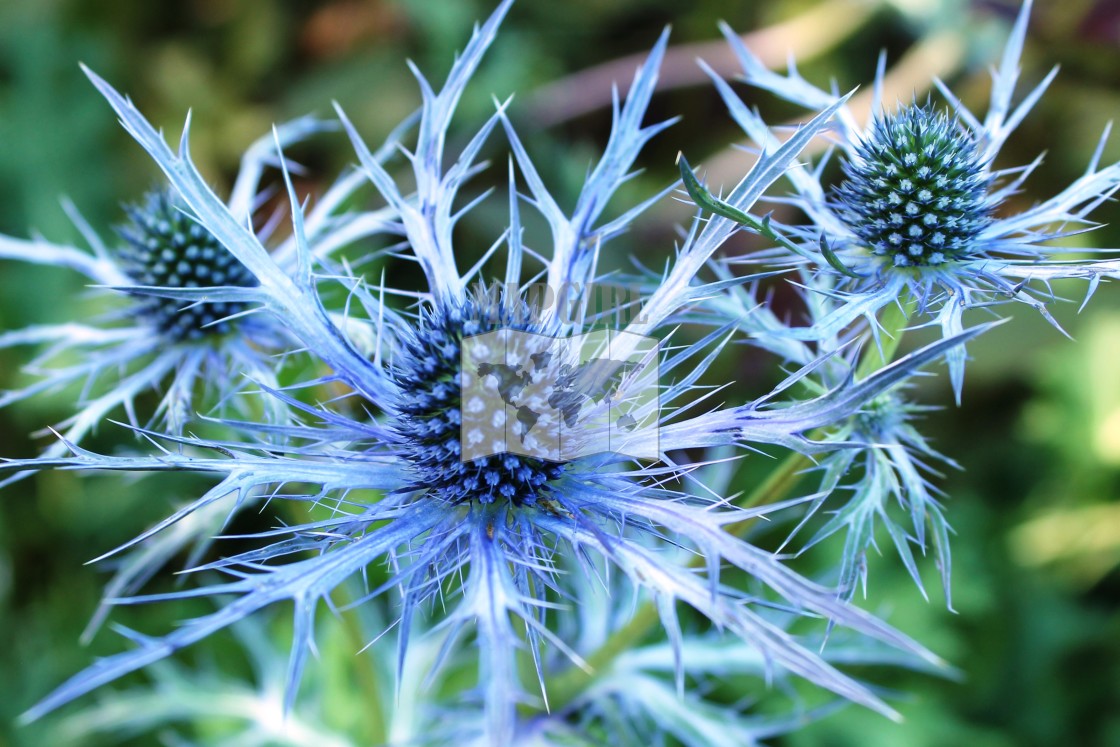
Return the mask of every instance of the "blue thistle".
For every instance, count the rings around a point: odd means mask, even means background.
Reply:
[[[116,246],[100,237],[71,204],[65,208],[89,246],[89,251],[36,238],[24,239],[0,235],[0,258],[43,264],[78,272],[106,299],[112,310],[100,318],[53,325],[37,325],[0,334],[0,347],[39,346],[46,348],[34,365],[35,381],[24,388],[0,394],[0,407],[68,386],[82,384],[81,406],[71,418],[56,426],[65,439],[78,444],[92,428],[121,407],[137,426],[135,402],[142,393],[161,392],[156,409],[142,422],[161,425],[168,433],[179,433],[189,419],[216,406],[246,404],[230,395],[252,380],[276,388],[275,354],[291,351],[295,343],[285,324],[259,313],[257,276],[222,244],[173,190],[161,189],[125,209],[129,221],[117,229],[120,241]],[[347,200],[362,184],[361,174],[345,173],[307,214],[312,227],[302,238],[321,261],[348,244],[365,236],[399,232],[390,211],[358,212],[343,209]],[[266,166],[273,163],[275,141],[290,145],[320,131],[324,124],[310,117],[283,124],[248,148],[226,208],[243,223],[249,222],[259,202],[258,188]],[[298,272],[295,236],[277,241],[272,253],[286,274]],[[280,423],[287,417],[282,401],[268,401],[269,417]],[[385,160],[401,131],[394,132],[375,158]],[[45,451],[54,457],[66,452],[60,442]],[[236,324],[238,335],[225,334]]]
[[[255,277],[181,207],[172,193],[161,190],[149,193],[142,204],[125,208],[131,222],[117,229],[125,244],[116,251],[124,271],[138,286],[177,289],[215,286],[252,287],[257,285]],[[138,304],[134,313],[146,319],[174,341],[199,338],[205,334],[221,334],[231,330],[229,319],[246,310],[247,305],[239,302],[203,301],[188,306],[176,299],[147,295]]]
[[[290,263],[269,252],[239,214],[213,192],[190,159],[188,125],[176,153],[131,102],[90,71],[88,75],[132,135],[162,169],[191,213],[259,282],[254,288],[160,290],[158,294],[188,301],[249,301],[285,326],[363,415],[351,416],[335,399],[309,406],[289,391],[263,387],[301,416],[283,424],[223,421],[239,438],[219,440],[145,432],[154,440],[174,446],[149,456],[104,456],[72,445],[72,456],[2,464],[0,472],[42,467],[136,471],[184,470],[217,475],[218,484],[117,550],[135,547],[224,500],[269,494],[274,502],[329,503],[330,516],[258,533],[251,549],[194,568],[228,573],[230,580],[166,594],[116,600],[129,603],[207,596],[223,598],[217,611],[185,622],[159,639],[132,633],[136,648],[103,659],[58,688],[28,714],[33,718],[279,602],[291,601],[295,615],[285,701],[290,706],[313,644],[316,607],[340,585],[379,564],[388,570],[366,599],[399,590],[397,677],[404,679],[413,628],[429,606],[448,642],[431,666],[437,671],[470,634],[479,676],[470,702],[481,702],[483,743],[510,745],[519,728],[518,705],[546,703],[544,651],[558,649],[577,667],[587,663],[549,624],[552,617],[590,603],[583,578],[601,564],[653,600],[674,652],[683,653],[678,601],[758,650],[765,662],[888,715],[894,712],[873,693],[793,637],[768,614],[774,599],[794,614],[817,615],[934,663],[940,661],[914,641],[785,566],[780,559],[728,531],[729,526],[778,508],[743,509],[691,483],[708,448],[751,449],[764,443],[813,452],[831,449],[809,434],[852,417],[863,405],[984,330],[978,327],[925,347],[869,376],[804,401],[781,402],[782,393],[824,362],[812,361],[766,398],[702,409],[707,391],[697,383],[729,340],[726,328],[660,353],[659,459],[650,464],[611,450],[555,464],[503,454],[463,464],[455,431],[457,354],[467,336],[499,325],[560,338],[583,330],[553,315],[533,320],[520,313],[524,263],[562,292],[598,281],[599,250],[633,222],[658,195],[607,221],[602,213],[633,168],[643,145],[669,124],[642,125],[668,39],[664,34],[636,75],[624,102],[616,101],[611,137],[569,215],[553,199],[506,116],[505,104],[451,157],[447,133],[458,101],[511,3],[504,0],[487,22],[476,29],[439,92],[418,74],[423,102],[415,143],[404,150],[415,191],[406,194],[339,109],[363,170],[385,201],[426,284],[420,290],[376,288],[324,261],[311,238],[331,243],[331,233],[315,235],[280,158],[292,213],[293,239]],[[486,263],[461,271],[452,231],[466,210],[456,202],[486,141],[500,123],[512,147],[508,226],[486,257],[505,247],[504,279],[485,277]],[[679,313],[728,284],[699,284],[696,276],[737,227],[731,220],[696,219],[637,318],[617,332],[635,336],[665,335]],[[827,125],[842,101],[822,111],[786,142],[767,151],[727,197],[747,211]],[[516,289],[494,320],[484,317],[469,289],[474,279]],[[552,236],[548,249],[524,247],[520,211],[527,202],[543,215]],[[331,313],[324,305],[320,286],[335,279],[345,283],[354,315]],[[734,586],[724,568],[735,568],[758,582],[750,592]],[[418,305],[406,313],[385,302],[386,293],[413,297]],[[529,694],[524,671],[536,671],[540,697]],[[705,560],[701,573],[678,550],[683,546]],[[518,194],[514,164],[531,194]]]
[[[24,239],[0,235],[0,258],[48,265],[79,272],[113,309],[101,317],[0,333],[0,347],[36,346],[45,348],[32,366],[33,384],[0,394],[0,407],[62,387],[83,387],[75,414],[55,426],[63,437],[44,450],[44,459],[62,456],[102,422],[122,409],[133,426],[145,424],[176,435],[200,412],[233,412],[281,425],[291,416],[286,402],[276,397],[239,398],[232,395],[250,383],[278,389],[277,354],[291,354],[297,343],[280,320],[256,313],[257,279],[201,222],[172,189],[159,189],[125,210],[130,222],[118,228],[119,243],[103,240],[69,203],[65,208],[89,246],[89,251],[36,238]],[[92,637],[109,612],[109,600],[134,593],[158,568],[193,545],[192,557],[198,557],[232,512],[256,496],[239,496],[237,501],[220,502],[198,512],[121,563],[84,635]],[[398,231],[389,211],[351,212],[342,207],[364,181],[360,174],[345,173],[308,213],[314,227],[301,237],[324,263],[335,251],[362,237]],[[267,166],[274,163],[275,142],[292,144],[320,131],[324,123],[306,117],[282,125],[248,147],[226,208],[247,224],[258,205],[260,181]],[[277,242],[272,254],[287,274],[298,271],[294,235]],[[136,404],[142,394],[158,393],[155,409],[146,414]],[[383,161],[392,151],[399,129],[375,155]],[[5,484],[31,473],[21,470],[0,483]],[[176,292],[196,294],[188,298],[169,297]]]
[[[946,605],[951,608],[951,553],[949,541],[950,530],[938,497],[940,492],[929,482],[929,476],[938,474],[935,464],[957,466],[955,462],[934,450],[913,424],[914,418],[929,409],[910,402],[897,389],[873,399],[856,415],[833,431],[829,438],[854,447],[836,452],[821,462],[821,498],[814,503],[810,515],[837,492],[851,492],[850,497],[799,551],[806,550],[841,530],[847,532],[839,573],[839,585],[843,594],[851,596],[861,584],[866,592],[866,551],[875,545],[875,522],[881,522],[906,570],[923,596],[927,596],[911,546],[916,546],[924,555],[928,545],[932,547],[940,574]],[[892,503],[904,512],[909,528],[893,515]]]
[[[877,119],[851,158],[844,159],[842,166],[846,178],[834,193],[839,214],[874,253],[896,267],[935,266],[974,254],[976,237],[991,221],[992,204],[987,194],[990,178],[974,141],[958,122],[928,106],[910,105],[893,115]]]
[[[997,169],[993,166],[1003,145],[1043,95],[1058,71],[1054,69],[1018,102],[1014,102],[1031,3],[1025,1],[1013,28],[994,77],[986,116],[974,115],[941,81],[933,81],[948,103],[948,113],[937,112],[929,105],[912,105],[891,116],[884,113],[882,95],[885,60],[881,57],[874,88],[873,121],[866,129],[838,93],[813,86],[793,66],[785,76],[769,70],[728,26],[722,28],[742,66],[746,82],[813,111],[840,106],[832,126],[847,178],[836,190],[823,182],[825,158],[814,164],[796,164],[786,173],[795,194],[779,199],[797,207],[808,220],[802,224],[774,227],[783,246],[740,260],[777,267],[797,266],[823,278],[816,290],[844,300],[810,326],[786,328],[782,335],[808,341],[833,338],[863,319],[877,329],[876,314],[890,304],[911,302],[948,336],[960,332],[967,309],[1016,302],[1033,307],[1057,328],[1047,306],[1055,298],[1050,281],[1072,277],[1088,281],[1087,301],[1102,280],[1120,277],[1120,260],[1113,249],[1089,249],[1112,256],[1105,259],[1070,258],[1051,241],[1095,226],[1088,214],[1120,188],[1120,163],[1101,165],[1107,128],[1083,175],[1047,199],[1017,215],[998,215],[994,210],[1023,184],[1042,159],[1023,167]],[[752,140],[768,150],[781,142],[774,132],[711,68],[707,70],[734,119]],[[960,347],[949,354],[950,376],[959,402],[963,385],[965,350]]]
[[[845,537],[837,578],[841,597],[850,599],[860,586],[867,590],[867,552],[882,545],[876,535],[882,529],[922,595],[928,598],[920,574],[915,549],[925,556],[931,550],[940,574],[946,606],[951,607],[951,566],[950,529],[940,499],[943,495],[932,482],[942,465],[959,466],[933,448],[915,425],[921,415],[935,408],[914,403],[903,385],[865,401],[859,410],[844,420],[832,424],[821,437],[839,447],[816,462],[821,486],[802,519],[783,544],[791,547],[797,535],[823,510],[832,515],[796,551],[800,554],[838,533]],[[812,393],[820,394],[842,385],[858,374],[859,345],[844,342],[850,337],[875,351],[870,340],[850,335],[806,341],[788,333],[792,328],[759,299],[756,284],[730,286],[725,293],[711,297],[689,316],[702,323],[721,325],[731,318],[750,343],[777,356],[790,366],[813,367],[813,375],[799,382]],[[845,301],[824,291],[829,279],[802,268],[804,287],[797,289],[812,321],[827,319]],[[711,267],[720,278],[731,278],[729,267],[715,262]],[[916,266],[900,272],[921,271]],[[821,360],[821,351],[832,352]]]

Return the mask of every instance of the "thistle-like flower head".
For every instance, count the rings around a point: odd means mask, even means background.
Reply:
[[[125,208],[127,222],[117,228],[117,242],[104,241],[70,204],[67,209],[92,251],[36,239],[22,239],[0,235],[0,258],[52,265],[81,273],[112,311],[85,321],[40,325],[0,334],[0,347],[31,345],[45,348],[29,368],[38,379],[22,389],[0,393],[0,406],[67,386],[83,386],[75,413],[56,426],[64,438],[44,449],[44,458],[58,457],[121,408],[134,426],[145,423],[176,435],[200,412],[250,413],[278,426],[290,416],[287,404],[278,398],[248,398],[232,396],[252,381],[274,390],[278,385],[278,354],[291,354],[294,341],[279,318],[257,314],[257,278],[203,224],[173,189],[154,189],[138,203]],[[345,202],[362,183],[361,175],[345,173],[308,212],[305,239],[322,262],[338,248],[364,236],[396,230],[388,212],[364,213],[342,209]],[[105,591],[105,600],[134,591],[155,569],[192,545],[201,549],[228,518],[228,509],[218,514],[200,511],[127,563],[121,564]],[[247,223],[259,207],[260,183],[266,166],[273,163],[276,142],[291,144],[323,129],[320,121],[305,117],[282,125],[249,147],[226,205],[231,212]],[[274,245],[273,255],[286,272],[296,272],[295,238],[290,236]],[[138,397],[158,391],[158,405],[148,414],[135,405]],[[86,636],[92,635],[104,620],[110,606],[106,600],[88,625]],[[386,159],[396,133],[376,157]],[[270,236],[275,225],[266,224],[261,237]],[[31,473],[19,472],[0,485]]]
[[[479,299],[469,298],[462,304],[448,302],[422,309],[415,328],[407,330],[391,373],[400,393],[392,409],[396,413],[392,427],[399,441],[399,448],[415,477],[413,488],[430,490],[437,498],[450,504],[507,502],[515,507],[535,503],[539,494],[563,473],[563,464],[528,455],[505,453],[465,460],[461,442],[463,419],[462,383],[463,339],[500,330],[544,332],[542,325],[530,323],[526,305],[512,310],[504,304],[495,309],[486,308]]]
[[[246,404],[230,395],[252,381],[276,387],[276,354],[291,351],[293,340],[283,322],[259,313],[259,281],[243,262],[234,257],[172,188],[155,189],[136,204],[125,207],[126,221],[118,229],[115,243],[101,238],[71,204],[66,208],[90,249],[0,235],[0,257],[77,271],[103,296],[110,312],[81,322],[35,326],[0,334],[0,347],[39,346],[44,350],[29,367],[37,380],[24,388],[0,394],[0,407],[46,391],[81,384],[81,406],[72,417],[55,427],[70,441],[78,444],[93,427],[121,407],[134,424],[159,423],[167,433],[180,433],[188,420],[217,406]],[[397,232],[390,211],[361,212],[345,209],[346,201],[362,185],[361,174],[343,174],[308,213],[304,239],[321,262],[341,247],[368,235]],[[224,204],[238,220],[249,224],[260,205],[260,187],[266,166],[274,164],[276,142],[290,145],[324,129],[321,122],[309,117],[283,124],[248,148],[234,186]],[[272,254],[288,274],[297,272],[294,236],[273,241]],[[156,409],[141,418],[135,403],[140,394],[161,391]],[[282,402],[267,402],[270,418],[278,422],[287,418]],[[384,161],[391,151],[396,132],[375,157]],[[260,240],[273,238],[275,222],[265,222]],[[58,456],[66,451],[57,441],[45,453]]]
[[[760,651],[767,664],[810,680],[854,701],[891,714],[878,697],[792,637],[768,615],[770,605],[821,617],[931,661],[938,660],[914,641],[795,572],[728,528],[777,507],[743,508],[693,482],[706,465],[705,449],[771,444],[812,452],[831,448],[808,434],[851,418],[863,405],[982,330],[976,328],[921,349],[865,378],[801,401],[778,403],[784,390],[822,363],[813,360],[770,396],[714,406],[700,380],[729,340],[726,326],[691,342],[665,342],[641,353],[638,340],[672,336],[672,321],[684,309],[727,286],[697,282],[697,275],[738,227],[730,220],[695,221],[636,317],[608,334],[589,361],[565,358],[590,331],[554,312],[524,314],[529,277],[541,277],[560,300],[580,303],[582,289],[603,281],[599,250],[620,234],[663,192],[609,220],[602,217],[648,141],[670,123],[643,124],[667,42],[664,35],[636,74],[625,101],[616,101],[610,139],[569,214],[560,208],[518,138],[503,105],[450,157],[448,132],[457,103],[511,3],[505,0],[475,32],[439,90],[419,75],[422,103],[415,144],[403,149],[410,170],[407,193],[339,110],[365,174],[383,197],[407,241],[401,257],[416,263],[426,282],[421,288],[378,288],[325,262],[310,238],[331,244],[334,233],[304,211],[284,168],[294,236],[291,263],[282,261],[210,187],[190,159],[188,127],[176,153],[130,101],[93,73],[88,74],[129,131],[161,168],[191,213],[258,282],[258,287],[162,291],[182,300],[257,300],[262,313],[279,319],[329,378],[271,392],[302,416],[284,425],[224,421],[237,436],[223,441],[150,434],[154,441],[175,445],[152,456],[105,456],[74,448],[72,457],[2,464],[0,472],[50,465],[79,469],[202,471],[219,476],[212,488],[120,549],[138,546],[225,499],[270,495],[271,503],[329,503],[330,515],[284,524],[253,538],[257,546],[199,567],[230,574],[231,581],[128,601],[223,595],[229,601],[157,639],[136,635],[137,648],[104,659],[71,679],[31,711],[34,717],[281,601],[292,601],[295,617],[286,702],[291,703],[313,642],[316,606],[348,579],[386,568],[367,598],[399,590],[397,676],[404,679],[410,636],[429,608],[447,641],[433,667],[438,670],[470,635],[479,683],[468,699],[482,703],[482,743],[510,745],[518,731],[520,705],[546,705],[545,652],[560,651],[572,667],[589,668],[552,622],[554,617],[588,605],[589,578],[616,578],[648,597],[675,653],[684,653],[678,601]],[[508,225],[479,265],[462,270],[452,230],[468,210],[456,202],[487,140],[500,124],[512,149]],[[727,197],[738,209],[749,210],[839,109],[837,102],[763,157]],[[607,416],[607,447],[579,417],[635,403],[629,422]],[[642,378],[628,364],[636,356],[659,364],[653,401],[634,396]],[[542,215],[549,233],[527,248],[520,213],[526,203]],[[320,286],[342,280],[353,315],[329,313]],[[637,423],[651,420],[658,436],[653,454],[630,453]],[[534,438],[575,429],[574,450],[546,451]],[[296,391],[327,383],[347,393],[308,405]],[[506,289],[497,303],[483,303],[471,283]],[[488,275],[490,258],[504,248],[504,277]],[[543,344],[500,348],[519,335]],[[385,301],[395,295],[416,300],[407,310]],[[740,574],[753,580],[748,589],[736,584]],[[686,671],[676,658],[678,688]]]
[[[874,253],[884,258],[889,267],[932,267],[973,255],[977,249],[976,238],[991,221],[992,206],[986,190],[991,180],[973,137],[956,120],[927,106],[909,105],[894,114],[878,118],[851,156],[842,162],[845,179],[834,192],[840,216]]]
[[[942,495],[932,480],[944,466],[957,467],[956,463],[933,448],[917,427],[920,417],[933,408],[914,402],[904,385],[866,400],[857,413],[831,425],[825,438],[842,447],[818,460],[819,490],[804,517],[784,543],[803,552],[839,533],[845,539],[837,579],[843,596],[851,598],[861,586],[867,590],[868,550],[882,547],[882,529],[920,592],[928,598],[919,569],[920,557],[932,553],[937,566],[946,603],[951,607],[951,559],[949,526],[940,499]],[[772,353],[791,366],[805,366],[824,350],[835,352],[800,383],[811,391],[821,394],[858,375],[869,351],[874,356],[878,352],[864,331],[865,348],[861,357],[858,345],[845,344],[844,337],[807,341],[786,333],[791,327],[759,301],[756,286],[737,286],[705,302],[707,316],[699,315],[699,320],[712,325],[731,318],[752,343]],[[798,289],[812,321],[827,319],[846,299],[818,291],[829,279],[806,271],[803,276],[805,287]],[[797,539],[814,516],[830,514],[807,541]],[[730,270],[721,264],[712,264],[718,275],[726,276]],[[921,267],[909,267],[899,272],[921,272]]]
[[[926,594],[913,549],[917,548],[924,555],[931,547],[940,573],[945,603],[951,608],[951,555],[949,541],[950,530],[939,499],[940,493],[928,478],[939,474],[939,465],[956,466],[955,462],[934,450],[914,425],[915,418],[928,409],[909,400],[898,390],[882,394],[868,402],[860,412],[833,432],[831,438],[861,447],[838,451],[821,462],[821,497],[813,508],[824,504],[825,498],[839,492],[850,492],[850,496],[804,547],[802,551],[841,530],[845,532],[846,538],[839,574],[840,586],[849,596],[867,584],[866,550],[875,546],[875,529],[877,522],[885,528],[900,559],[921,593]],[[902,520],[895,513],[903,513]]]
[[[125,243],[117,250],[122,269],[137,286],[175,289],[217,286],[252,287],[257,285],[256,278],[219,243],[217,239],[189,215],[173,194],[165,190],[156,190],[145,196],[143,203],[126,208],[130,222],[117,230]],[[247,309],[246,303],[217,301],[186,304],[178,299],[146,295],[137,302],[136,315],[146,319],[174,342],[228,332],[231,327],[229,319]]]
[[[834,189],[825,181],[825,157],[816,164],[797,164],[786,173],[795,193],[779,200],[796,206],[807,220],[776,229],[789,240],[780,248],[739,259],[754,264],[801,268],[822,278],[817,290],[846,300],[809,326],[786,329],[781,333],[804,341],[833,338],[862,319],[874,325],[876,314],[890,303],[912,304],[949,335],[961,331],[966,309],[1012,302],[1028,304],[1057,327],[1046,306],[1056,298],[1049,283],[1062,277],[1088,280],[1088,298],[1102,280],[1120,276],[1120,260],[1115,249],[1093,248],[1084,251],[1110,255],[1103,259],[1070,258],[1052,241],[1094,227],[1088,214],[1120,188],[1120,163],[1101,165],[1107,128],[1083,175],[1019,215],[1003,215],[998,209],[1007,197],[1017,192],[1042,159],[1022,167],[996,165],[1003,145],[1043,95],[1058,70],[1054,70],[1017,102],[1015,96],[1031,4],[1025,0],[993,77],[987,115],[975,114],[940,81],[933,81],[948,104],[944,114],[927,105],[912,104],[891,115],[884,111],[885,60],[882,56],[873,88],[872,122],[866,126],[837,93],[814,86],[793,67],[786,76],[769,70],[727,26],[723,30],[742,65],[746,82],[811,110],[842,104],[834,123],[834,141],[846,179]],[[781,139],[717,74],[708,70],[733,117],[753,141],[768,149]],[[959,349],[950,354],[950,373],[958,400],[963,386],[965,352]]]

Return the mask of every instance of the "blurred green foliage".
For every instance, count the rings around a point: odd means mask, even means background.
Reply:
[[[1105,286],[1080,317],[1071,303],[1058,314],[1078,344],[1026,314],[974,344],[964,407],[932,415],[928,424],[938,446],[966,468],[944,479],[955,537],[955,614],[920,598],[890,555],[872,567],[870,606],[961,668],[961,682],[895,671],[875,675],[904,694],[901,726],[852,707],[779,742],[796,747],[1117,745],[1120,737],[1120,290]],[[128,139],[76,66],[82,60],[136,99],[150,118],[176,137],[187,108],[194,111],[192,151],[209,179],[227,185],[245,146],[277,122],[311,111],[326,116],[335,98],[373,142],[418,104],[406,57],[435,77],[442,75],[473,22],[489,13],[490,2],[433,0],[195,0],[157,4],[138,0],[8,0],[0,6],[0,231],[17,236],[37,230],[55,241],[80,240],[58,204],[66,194],[103,236],[120,219],[119,202],[133,200],[157,178],[155,170]],[[14,716],[97,655],[118,650],[122,642],[105,630],[85,649],[77,644],[106,574],[82,563],[129,538],[198,486],[199,480],[139,480],[121,487],[117,478],[46,472],[0,494],[0,693],[0,746],[53,744],[54,721],[16,729]],[[493,110],[492,98],[518,93],[511,111],[532,151],[571,196],[609,129],[605,109],[547,124],[534,119],[534,91],[575,71],[648,48],[666,23],[674,24],[674,45],[714,39],[719,18],[746,32],[816,8],[810,0],[728,5],[718,0],[537,3],[526,0],[515,8],[462,105],[463,133]],[[1038,8],[1023,77],[1036,82],[1053,63],[1065,71],[1008,147],[1005,165],[1027,163],[1044,150],[1048,159],[1026,186],[1044,196],[1080,173],[1105,122],[1120,109],[1120,26],[1112,3],[1081,0]],[[1002,40],[998,18],[1007,16],[1007,5],[900,0],[874,9],[848,39],[802,66],[808,76],[849,88],[869,80],[880,47],[896,59],[928,32],[965,29],[976,39],[953,83],[974,104],[986,93],[985,65]],[[699,162],[742,140],[709,85],[660,93],[653,114],[684,118],[652,146],[625,199],[642,199],[670,181],[677,149]],[[6,263],[0,266],[0,329],[90,313],[77,280],[62,271]],[[0,411],[0,455],[31,455],[45,442],[25,436],[68,415],[70,391]],[[315,191],[352,157],[344,137],[332,132],[296,154],[310,169],[300,189]],[[667,202],[617,252],[667,251],[686,212]],[[355,659],[323,656],[339,664],[320,675],[333,695],[328,720],[345,732],[352,717],[338,709]],[[139,629],[163,629],[192,610],[157,607],[120,610],[113,619]],[[237,641],[227,634],[205,652],[186,652],[178,662],[236,659]],[[28,351],[0,351],[0,388],[15,386]],[[750,388],[774,373],[747,351],[737,378]],[[1075,245],[1120,246],[1120,230],[1114,225],[1074,239]],[[484,214],[465,234],[488,245],[502,216]],[[948,402],[948,383],[939,378],[924,384],[927,402]],[[325,647],[356,649],[337,628],[324,626]],[[774,120],[793,113],[761,96],[756,103]],[[1117,207],[1106,203],[1096,215],[1104,223],[1120,224]],[[110,449],[121,438],[106,427],[92,445]],[[494,145],[495,171],[504,173],[504,154]],[[1063,285],[1058,291],[1076,299],[1084,288]],[[608,102],[606,89],[578,93]],[[827,568],[827,548],[809,560]],[[1111,144],[1105,158],[1120,159],[1120,147]],[[1016,200],[1028,204],[1037,198],[1028,190]]]

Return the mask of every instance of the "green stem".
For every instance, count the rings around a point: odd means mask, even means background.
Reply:
[[[911,296],[906,299],[886,305],[879,323],[880,327],[879,344],[868,346],[856,370],[856,377],[861,380],[872,374],[892,361],[907,327],[909,320],[917,305],[915,297]]]
[[[735,505],[741,508],[752,508],[777,503],[788,495],[801,478],[801,472],[812,465],[812,461],[804,454],[797,452],[791,452],[779,463],[778,467],[769,474],[766,479],[747,495],[745,499],[736,501]],[[751,518],[727,526],[726,531],[740,538],[756,520]],[[703,565],[703,560],[699,558],[695,565]]]
[[[361,628],[359,610],[351,610],[338,616],[342,622],[343,632],[353,650],[363,652],[355,657],[356,684],[363,696],[364,707],[362,722],[366,735],[361,743],[377,745],[384,744],[388,739],[388,723],[385,710],[385,702],[381,685],[382,679],[371,652],[365,650],[368,646],[368,633]],[[343,584],[335,589],[333,593],[335,607],[340,609],[346,608],[357,600],[348,584]],[[285,502],[289,512],[294,516],[295,507]],[[295,524],[305,520],[303,516],[295,518]]]
[[[570,667],[549,684],[549,700],[551,709],[557,711],[565,707],[620,655],[642,641],[660,621],[655,603],[647,599],[637,609],[628,623],[616,631],[596,650],[586,660],[591,672],[575,666]],[[857,378],[862,379],[891,362],[898,348],[916,304],[912,297],[903,302],[888,305],[879,321],[881,330],[880,345],[868,346],[857,368]],[[801,478],[802,471],[812,465],[812,461],[803,454],[792,451],[765,480],[735,505],[744,509],[777,503],[789,495]],[[742,536],[753,523],[755,519],[746,519],[727,526],[727,531],[735,536]],[[698,555],[689,563],[693,567],[703,566],[706,559]]]
[[[642,641],[649,632],[656,627],[659,617],[656,606],[647,599],[637,608],[629,621],[615,632],[595,651],[585,660],[591,672],[573,665],[548,683],[548,698],[551,710],[558,711],[564,708],[590,684],[600,672],[605,671],[616,658]]]
[[[371,744],[384,744],[388,738],[386,717],[379,678],[372,654],[367,650],[358,655],[355,668],[357,685],[364,695],[363,700],[366,706],[363,710],[365,729],[368,739],[362,741]],[[365,634],[359,624],[357,609],[340,615],[346,636],[354,650],[360,651],[368,645]],[[338,607],[343,608],[354,601],[348,589],[341,588],[335,593],[344,597]]]

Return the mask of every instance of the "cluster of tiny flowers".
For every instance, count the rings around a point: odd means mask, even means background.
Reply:
[[[678,183],[610,218],[604,213],[636,169],[643,146],[673,123],[644,124],[669,38],[663,34],[614,108],[610,137],[569,212],[559,207],[500,103],[470,137],[449,137],[456,108],[513,0],[505,0],[474,32],[440,88],[420,75],[421,109],[372,152],[340,107],[337,114],[359,161],[315,202],[296,193],[283,149],[323,127],[308,119],[286,124],[251,146],[229,199],[218,196],[191,161],[188,126],[176,151],[131,101],[91,71],[85,71],[127,130],[167,177],[168,185],[131,209],[115,252],[80,225],[93,251],[0,235],[0,258],[53,264],[79,271],[127,307],[108,319],[20,330],[0,336],[0,346],[43,344],[82,363],[34,367],[41,379],[0,404],[85,380],[111,379],[106,391],[81,400],[58,442],[38,458],[0,461],[8,480],[46,469],[206,473],[215,484],[109,554],[125,554],[92,629],[113,605],[212,597],[216,608],[157,637],[127,632],[134,645],[75,674],[27,712],[32,720],[228,628],[254,624],[270,606],[293,610],[289,661],[259,668],[262,693],[241,705],[247,740],[272,737],[255,717],[281,688],[276,710],[292,709],[315,642],[316,611],[339,593],[355,599],[384,687],[378,743],[544,747],[591,743],[740,747],[795,728],[827,709],[754,720],[710,682],[802,678],[845,700],[896,717],[879,692],[842,670],[845,665],[884,660],[915,666],[943,665],[938,656],[851,601],[881,526],[919,588],[918,556],[933,548],[949,603],[949,533],[930,464],[947,462],[920,435],[905,383],[922,369],[945,360],[959,393],[965,345],[992,325],[964,327],[962,311],[1002,293],[1037,301],[1023,285],[1055,276],[1108,277],[1113,266],[1047,264],[1040,225],[1083,222],[1087,210],[1120,188],[1120,167],[1091,167],[1080,182],[1018,219],[997,219],[994,210],[1018,183],[991,167],[998,146],[1025,112],[1009,112],[1009,85],[1000,85],[984,125],[953,100],[950,115],[916,104],[858,128],[844,98],[762,69],[737,36],[728,34],[750,81],[811,104],[817,113],[791,136],[781,139],[714,73],[714,83],[736,119],[760,146],[757,164],[716,199],[681,158],[682,181],[698,210],[677,246],[664,246],[664,271],[641,277],[646,292],[639,314],[605,314],[616,326],[594,330],[555,310],[529,308],[529,290],[543,278],[569,304],[589,303],[579,292],[617,278],[600,266],[603,251]],[[491,194],[464,205],[460,194],[499,133],[509,150],[508,221],[480,263],[464,270],[454,228]],[[843,531],[843,559],[822,579],[807,579],[787,563],[789,552],[753,545],[746,531],[760,517],[801,510],[796,533],[840,494],[849,497],[800,549]],[[137,595],[158,567],[221,534],[233,514],[251,503],[299,508],[215,558],[191,554],[191,585],[161,594]],[[741,337],[779,357],[785,379],[758,398],[715,381],[716,362]],[[277,242],[253,229],[264,165],[277,167],[291,211],[291,236]],[[115,408],[124,408],[141,443],[130,453],[98,454],[78,442]],[[894,345],[908,325],[879,312],[906,308],[937,314],[943,338],[896,358]],[[786,454],[769,481],[741,499],[732,482],[737,458],[762,449]],[[809,324],[793,325],[760,295],[760,287],[794,268]],[[744,226],[774,245],[743,262],[773,266],[745,279],[715,257]],[[844,180],[833,189],[801,157],[811,142],[832,131],[842,151]],[[571,361],[544,348],[504,348],[505,359],[467,360],[468,348],[490,335],[570,343]],[[785,226],[751,213],[785,176],[808,222]],[[413,262],[424,280],[420,287],[374,286],[352,267]],[[574,432],[578,448],[551,459],[531,449],[560,432]],[[1009,81],[1025,31],[1025,8],[1001,70]],[[134,414],[140,393],[167,390],[144,424]],[[347,207],[368,183],[385,205],[374,212]],[[790,634],[800,618],[824,619],[820,637]],[[793,496],[799,475],[820,476],[820,490]],[[184,427],[199,411],[208,415],[208,439]],[[577,343],[600,333],[605,341],[587,361]],[[230,416],[218,408],[248,399],[259,405]],[[309,364],[289,376],[279,363],[297,355]],[[253,399],[231,381],[259,383]],[[402,152],[401,177],[385,164]],[[363,244],[376,234],[391,251]]]
[[[415,476],[414,488],[426,488],[450,504],[477,502],[488,504],[500,499],[516,506],[535,503],[542,492],[563,473],[563,464],[529,456],[505,453],[469,460],[463,459],[460,439],[463,424],[461,386],[461,345],[463,338],[503,329],[540,332],[540,326],[524,321],[529,313],[513,313],[504,305],[494,308],[469,298],[463,305],[446,304],[422,310],[414,330],[403,340],[391,374],[398,383],[401,394],[393,409],[397,412],[393,428],[400,442],[400,447]]]
[[[977,146],[959,123],[929,106],[911,105],[892,115],[876,120],[869,134],[860,142],[854,156],[843,161],[844,180],[834,192],[839,214],[872,251],[897,267],[936,265],[974,253],[976,237],[991,220],[992,205],[986,195],[991,177],[986,173]]]
[[[143,203],[126,208],[130,222],[117,230],[125,243],[118,251],[124,271],[139,286],[176,289],[218,286],[251,287],[257,285],[255,277],[220,244],[213,236],[185,211],[167,191],[159,190],[148,194]],[[230,331],[229,317],[245,310],[245,304],[216,301],[191,304],[180,299],[148,296],[138,303],[137,313],[148,318],[155,327],[175,340],[195,339],[207,334],[220,334]]]

